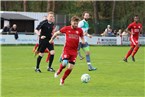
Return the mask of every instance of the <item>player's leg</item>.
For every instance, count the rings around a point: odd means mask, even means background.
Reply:
[[[35,56],[39,54],[39,44],[37,43],[33,48],[34,57]]]
[[[128,57],[132,54],[133,51],[135,46],[132,45],[128,52],[127,53],[124,59],[124,61],[127,61]]]
[[[134,57],[137,52],[139,48],[139,46],[136,46],[133,51],[132,54],[132,61],[136,62],[135,61],[135,58]]]
[[[48,44],[47,48],[48,48],[50,52],[50,56],[48,65],[48,69],[47,70],[51,72],[55,72],[56,71],[52,68],[52,64],[54,59],[55,50],[54,52],[54,45],[52,44]]]
[[[49,59],[48,68],[47,70],[51,72],[55,72],[55,71],[52,67],[52,65],[54,58],[55,51],[54,50],[50,50],[50,55]]]
[[[48,62],[50,57],[50,54],[48,49],[45,49],[45,53],[49,53],[48,54],[46,58],[46,62]]]
[[[86,57],[86,61],[88,65],[88,70],[91,71],[95,70],[97,69],[93,67],[91,63],[90,54],[89,46],[87,42],[84,44],[84,48],[83,48],[85,51]]]
[[[55,74],[54,75],[55,78],[58,77],[58,76],[61,72],[68,64],[68,62],[69,56],[67,51],[63,51],[62,55],[61,53],[61,58],[62,60],[59,68]]]
[[[33,48],[33,52],[36,52],[39,45],[37,42]]]
[[[80,41],[78,48],[78,55],[80,59],[81,60],[85,58],[81,55],[80,49],[82,48],[82,43]]]
[[[132,53],[132,61],[136,62],[135,61],[135,58],[134,57],[137,52],[139,48],[138,40],[137,42],[136,40],[136,44],[134,49]]]
[[[71,61],[68,66],[68,67],[64,73],[64,74],[60,80],[60,85],[63,85],[66,78],[68,77],[72,70],[74,66],[74,62],[72,63]]]
[[[69,59],[65,58],[61,61],[63,62],[61,63],[59,68],[55,74],[54,75],[55,78],[58,77],[58,76],[62,71],[68,64],[68,60]]]
[[[40,46],[39,49],[39,54],[37,58],[36,67],[35,71],[37,72],[41,72],[41,70],[39,68],[40,63],[42,58],[44,54],[45,48],[46,50],[46,45],[42,43],[44,45],[38,45]]]
[[[59,60],[59,62],[62,62],[63,61],[62,56],[62,55],[61,53]]]
[[[126,62],[127,62],[128,57],[131,55],[134,49],[136,44],[132,38],[130,39],[131,43],[130,45],[131,47],[127,53],[124,59],[122,60]]]
[[[37,59],[36,67],[35,71],[37,72],[41,72],[41,70],[39,68],[40,63],[42,58],[44,54],[45,53],[39,53],[39,55]]]
[[[66,58],[67,57],[69,61],[68,67],[64,73],[64,74],[60,80],[60,85],[63,85],[66,78],[68,77],[72,70],[75,64],[76,58],[77,56],[77,52],[72,54],[67,54]]]
[[[48,63],[50,58],[50,54],[49,52],[46,58],[46,62]]]

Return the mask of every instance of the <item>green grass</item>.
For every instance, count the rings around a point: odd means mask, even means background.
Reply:
[[[34,57],[32,50],[33,46],[1,46],[2,53],[1,51],[2,61],[2,75],[1,79],[2,83],[1,87],[2,97],[113,97],[118,97],[116,96],[123,97],[144,97],[144,82],[145,78],[144,74],[145,56],[144,58],[145,51],[145,47],[141,47],[136,55],[136,62],[132,62],[130,57],[128,60],[128,63],[123,62],[122,60],[126,53],[129,49],[129,47],[103,46],[90,46],[91,52],[91,56],[92,64],[99,69],[96,71],[91,71],[91,72],[87,70],[87,66],[85,60],[79,60],[78,58],[75,67],[70,76],[66,79],[64,87],[59,85],[59,79],[64,74],[64,69],[58,78],[54,78],[54,73],[46,71],[47,67],[47,63],[45,61],[46,56],[42,59],[41,66],[42,73],[38,73],[34,72],[35,65],[37,57]],[[62,50],[62,46],[55,46],[56,55],[53,64],[54,69],[59,69],[59,64],[58,60]],[[86,83],[81,83],[80,78],[83,73],[88,73],[91,77],[90,83],[84,84]]]

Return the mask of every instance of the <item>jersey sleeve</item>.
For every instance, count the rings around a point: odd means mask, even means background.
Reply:
[[[66,27],[64,27],[60,29],[61,34],[62,33],[66,33],[67,30]]]
[[[42,22],[40,22],[38,26],[37,25],[36,30],[40,30],[44,23],[44,21]]]
[[[132,26],[132,24],[129,24],[127,28],[130,30],[131,30]]]
[[[84,22],[82,21],[81,20],[78,24],[78,27],[82,28],[84,26]]]

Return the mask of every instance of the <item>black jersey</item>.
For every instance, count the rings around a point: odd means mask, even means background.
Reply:
[[[48,20],[45,20],[41,22],[40,23],[36,28],[38,30],[40,30],[41,28],[40,37],[42,36],[46,36],[46,39],[49,40],[51,39],[52,35],[52,33],[54,25],[52,22],[48,22]]]

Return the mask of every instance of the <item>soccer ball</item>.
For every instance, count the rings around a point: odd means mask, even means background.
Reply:
[[[88,83],[90,80],[90,75],[88,74],[83,74],[81,77],[81,81],[84,83]]]

